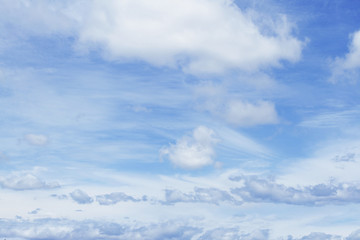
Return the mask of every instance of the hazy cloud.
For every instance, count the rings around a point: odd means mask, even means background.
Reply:
[[[25,134],[24,140],[25,138],[26,142],[32,145],[43,146],[41,145],[46,145],[48,143],[48,139],[45,135],[37,134],[27,134],[26,136]]]
[[[140,201],[140,199],[135,199],[134,197],[124,194],[126,193],[120,192],[113,192],[113,193],[101,195],[97,195],[96,197],[96,201],[101,205],[111,205],[115,204],[119,202],[125,202],[129,201],[136,202]]]
[[[174,204],[179,202],[202,203],[209,203],[218,205],[221,202],[227,202],[238,205],[241,204],[241,201],[236,200],[231,194],[226,191],[214,188],[201,188],[195,187],[193,192],[188,193],[184,193],[178,190],[174,190],[166,189],[165,192],[165,200],[164,204]]]
[[[70,197],[75,201],[80,204],[88,204],[93,202],[93,198],[92,198],[85,192],[79,189],[77,189],[70,193]]]
[[[26,190],[45,189],[49,189],[56,188],[60,187],[59,183],[55,182],[51,182],[49,183],[44,181],[40,179],[36,176],[30,173],[15,173],[7,177],[0,177],[0,185],[1,187],[15,190]]]

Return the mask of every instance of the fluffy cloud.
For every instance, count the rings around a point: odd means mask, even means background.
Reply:
[[[206,73],[221,72],[227,69],[236,68],[251,70],[268,65],[277,65],[281,59],[294,61],[299,60],[302,43],[291,35],[286,19],[270,22],[266,27],[271,34],[264,34],[262,28],[255,23],[250,14],[246,14],[231,1],[227,0],[216,1],[204,0],[175,0],[171,1],[157,0],[150,3],[145,0],[137,0],[135,1],[94,1],[85,17],[85,22],[80,31],[80,43],[85,44],[94,43],[107,52],[107,56],[112,59],[137,59],[161,66],[179,66],[186,71],[194,73]]]
[[[233,188],[231,192],[236,195],[240,196],[244,201],[255,202],[264,202],[281,203],[301,205],[316,205],[333,204],[356,203],[360,202],[360,186],[355,183],[324,184],[319,184],[295,188],[276,183],[274,180],[266,179],[255,176],[238,176],[229,178],[234,181],[238,181],[243,187]]]
[[[88,204],[93,202],[93,198],[92,198],[85,192],[79,189],[77,189],[70,193],[70,197],[75,201],[80,204]]]
[[[179,68],[187,72],[196,74],[209,73],[221,73],[229,69],[254,70],[267,66],[278,66],[282,60],[297,61],[300,57],[303,43],[291,35],[291,26],[285,17],[265,18],[269,21],[258,21],[255,14],[241,10],[232,0],[222,0],[218,1],[206,0],[154,0],[150,3],[145,0],[122,1],[113,0],[105,1],[93,0],[91,1],[36,2],[20,1],[12,1],[12,4],[4,4],[1,13],[3,22],[9,24],[14,28],[34,34],[52,34],[56,33],[71,35],[77,39],[76,47],[81,50],[98,49],[107,59],[119,61],[144,61],[156,66],[165,66]]]
[[[25,190],[46,189],[50,189],[60,187],[60,185],[56,182],[54,182],[48,183],[40,179],[36,176],[30,173],[15,173],[8,177],[0,177],[0,185],[1,187],[15,190]]]
[[[35,145],[40,146],[44,145],[48,143],[48,139],[45,135],[35,134],[26,134],[24,138],[26,142],[32,145]]]
[[[219,189],[213,188],[201,188],[195,187],[194,192],[188,193],[182,193],[181,191],[177,190],[168,190],[170,189],[165,190],[165,196],[166,200],[165,200],[164,204],[172,204],[180,202],[207,203],[215,204],[217,205],[221,202],[225,201],[238,205],[242,202],[237,200],[227,192]]]
[[[187,169],[195,169],[203,167],[209,165],[213,164],[213,159],[215,155],[214,146],[218,140],[214,136],[214,131],[204,126],[200,126],[193,130],[192,136],[184,136],[173,145],[172,144],[168,147],[165,147],[160,150],[161,157],[167,156],[170,161],[175,165]]]
[[[126,201],[124,202],[130,201],[135,202],[140,201],[140,199],[136,199],[133,197],[121,192],[115,192],[110,194],[98,195],[96,197],[96,201],[101,205],[112,205],[117,203],[121,201]],[[146,198],[144,195],[143,199],[145,200]]]
[[[343,80],[348,80],[352,82],[356,81],[359,75],[360,63],[360,30],[351,35],[351,42],[349,46],[349,52],[342,58],[337,58],[333,61],[331,65],[332,69],[332,74],[330,78],[331,83],[332,82],[337,82]]]

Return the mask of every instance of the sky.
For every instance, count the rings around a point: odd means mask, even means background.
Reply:
[[[9,240],[111,239],[250,240],[355,240],[360,238],[360,88],[360,2],[345,0],[296,0],[292,1],[278,0],[66,0],[0,0],[0,237]]]

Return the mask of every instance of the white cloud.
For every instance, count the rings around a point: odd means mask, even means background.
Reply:
[[[226,191],[215,188],[203,188],[195,187],[193,192],[188,193],[184,193],[178,190],[173,190],[165,189],[165,199],[164,204],[174,204],[179,202],[200,203],[209,203],[218,205],[221,202],[229,202],[236,205],[240,205],[241,201],[236,200],[231,194]]]
[[[204,83],[206,84],[201,84],[196,87],[194,92],[198,110],[207,111],[217,118],[222,119],[233,125],[245,127],[258,125],[271,124],[276,124],[279,120],[275,106],[272,102],[261,100],[254,101],[252,100],[244,100],[248,98],[245,96],[241,98],[237,95],[244,95],[240,89],[235,96],[231,89],[226,89],[225,85],[229,85],[226,83],[216,85],[212,83]],[[252,79],[247,79],[247,81],[257,81]],[[256,96],[257,100],[260,97]],[[235,84],[231,84],[232,87]]]
[[[34,145],[40,146],[45,145],[49,142],[47,141],[49,141],[47,136],[39,134],[26,134],[24,138],[29,144]]]
[[[217,140],[214,135],[214,131],[204,126],[200,126],[193,130],[192,136],[185,136],[178,140],[175,145],[171,144],[169,147],[165,147],[160,150],[161,157],[167,156],[170,161],[175,165],[187,169],[195,169],[203,167],[209,165],[213,164],[213,159],[215,155],[214,145],[216,144]]]
[[[237,7],[233,0],[221,0],[217,1],[207,0],[154,0],[150,2],[145,0],[116,0],[102,1],[94,0],[90,1],[41,2],[15,1],[11,4],[5,4],[2,9],[2,21],[11,23],[11,27],[33,34],[52,34],[57,33],[74,36],[78,40],[76,47],[81,50],[97,49],[104,53],[107,59],[119,61],[144,61],[156,66],[165,66],[179,68],[187,72],[196,74],[207,73],[220,73],[232,69],[238,69],[250,71],[269,66],[278,66],[282,60],[297,61],[300,57],[303,43],[291,35],[291,26],[285,17],[267,18],[269,22],[259,22],[255,15],[244,11]]]
[[[48,182],[43,181],[36,176],[30,173],[15,173],[7,177],[0,177],[0,185],[1,187],[15,190],[25,190],[44,189],[48,189],[57,188],[61,186],[56,182],[46,183]]]
[[[70,197],[75,201],[80,204],[88,204],[93,202],[93,199],[85,192],[79,189],[77,189],[70,193]]]
[[[227,121],[236,125],[245,126],[249,126],[265,124],[273,124],[278,122],[278,117],[273,103],[265,101],[260,101],[254,104],[248,102],[240,101],[233,101],[229,102],[225,111]]]
[[[342,58],[337,58],[332,62],[331,66],[332,74],[330,78],[331,83],[332,82],[337,82],[343,80],[348,80],[352,82],[356,81],[359,75],[360,65],[360,30],[350,35],[352,36],[351,37],[351,42],[349,46],[349,52]]]
[[[107,52],[107,57],[111,59],[130,60],[142,60],[157,66],[178,66],[187,72],[196,73],[211,73],[222,72],[228,69],[237,68],[245,70],[253,70],[263,66],[272,65],[278,65],[280,60],[297,61],[300,56],[302,43],[291,35],[285,17],[280,21],[270,23],[267,30],[272,34],[264,35],[261,28],[255,24],[250,14],[247,14],[240,9],[230,0],[213,1],[207,0],[157,0],[149,2],[145,0],[137,0],[135,1],[94,1],[88,13],[84,16],[85,20],[80,30],[80,43],[87,45],[94,43]]]
[[[263,202],[282,203],[300,205],[318,205],[333,204],[356,203],[360,202],[360,188],[358,187],[358,183],[339,183],[335,184],[331,183],[324,183],[313,185],[292,187],[277,183],[275,180],[263,178],[256,176],[240,176],[230,178],[231,180],[238,181],[241,187],[234,188],[230,191],[236,195],[240,196],[245,202]]]
[[[140,200],[126,194],[122,192],[113,192],[113,193],[101,195],[97,195],[96,197],[96,201],[101,205],[112,205],[117,203],[121,201],[124,202],[130,201],[135,202],[140,201]],[[143,199],[145,200],[146,198],[144,195]]]

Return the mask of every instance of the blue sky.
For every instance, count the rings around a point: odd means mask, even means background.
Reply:
[[[343,0],[323,1],[142,0],[76,1],[1,0],[0,12],[0,237],[8,239],[224,239],[348,239],[360,239],[360,174],[359,78],[360,73],[360,2]]]

